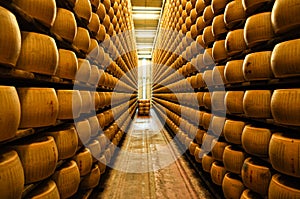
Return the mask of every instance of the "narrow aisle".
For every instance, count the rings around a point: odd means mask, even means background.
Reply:
[[[197,175],[185,159],[180,153],[180,149],[174,144],[170,144],[172,138],[164,128],[154,111],[152,109],[150,117],[141,117],[137,116],[134,120],[129,130],[114,164],[114,168],[108,174],[107,179],[104,185],[104,191],[98,194],[97,198],[134,198],[138,199],[145,198],[213,198],[204,187]]]

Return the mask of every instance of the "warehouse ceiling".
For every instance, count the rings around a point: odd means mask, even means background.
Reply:
[[[131,0],[132,7],[132,11],[134,23],[136,39],[137,43],[138,55],[140,59],[151,59],[152,51],[153,46],[159,21],[161,10],[163,4],[163,0]]]

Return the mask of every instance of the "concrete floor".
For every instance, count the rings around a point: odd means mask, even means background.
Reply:
[[[200,179],[183,156],[178,148],[162,125],[154,111],[152,111],[150,117],[136,117],[131,126],[118,155],[108,174],[103,186],[105,191],[99,193],[96,198],[124,199],[159,198],[179,199],[183,198],[187,199],[192,198],[213,198],[210,194],[204,187]]]

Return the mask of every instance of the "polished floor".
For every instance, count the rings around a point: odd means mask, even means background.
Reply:
[[[181,154],[180,150],[164,128],[154,111],[151,111],[151,116],[147,117],[141,117],[137,116],[134,120],[115,160],[108,173],[103,185],[104,188],[102,192],[98,193],[96,198],[125,199],[160,198],[179,199],[183,198],[187,199],[192,198],[212,198],[195,172],[186,160]]]

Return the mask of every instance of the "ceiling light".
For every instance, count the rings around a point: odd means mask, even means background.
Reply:
[[[145,20],[143,19],[150,20],[157,20],[161,17],[160,16],[159,14],[152,14],[142,13],[144,14],[140,13],[142,14],[133,14],[133,19],[136,20]]]

